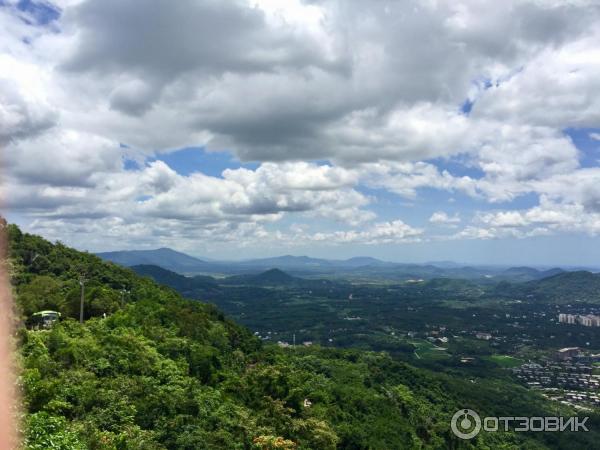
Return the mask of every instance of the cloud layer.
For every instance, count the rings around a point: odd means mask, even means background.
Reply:
[[[600,234],[600,168],[597,163],[600,131],[600,7],[595,1],[517,0],[491,4],[484,1],[288,1],[256,0],[216,1],[60,0],[50,3],[39,1],[35,10],[13,0],[0,3],[0,141],[5,169],[2,191],[10,212],[28,227],[56,238],[86,242],[92,247],[148,245],[173,242],[226,242],[336,245],[401,243],[430,240],[512,238],[565,233]],[[180,174],[160,158],[187,146],[210,152],[230,152],[241,162],[216,176],[200,168]],[[424,208],[430,191],[443,192],[451,202],[414,215],[410,208]],[[588,130],[589,147],[579,149],[568,130]],[[380,192],[394,196],[396,205],[382,213]]]

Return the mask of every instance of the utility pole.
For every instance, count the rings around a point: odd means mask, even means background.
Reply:
[[[126,290],[125,288],[122,288],[121,293],[121,308],[124,308],[125,306],[125,296],[126,294],[130,294],[130,290]]]
[[[296,345],[296,336],[294,332],[293,334],[293,345],[294,349]]]
[[[86,281],[83,275],[81,277],[80,275],[79,283],[81,288],[80,305],[80,323],[83,324],[84,320],[84,309],[85,289],[85,281]]]

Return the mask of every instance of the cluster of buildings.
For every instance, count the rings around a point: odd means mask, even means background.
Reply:
[[[581,351],[579,347],[565,347],[567,348],[562,348],[558,350],[557,349],[556,356],[555,354],[557,360],[562,361],[569,360],[578,357],[581,353]]]
[[[600,362],[600,356],[582,352],[579,347],[568,347],[557,350],[554,360],[546,360],[542,364],[532,363],[527,363],[512,369],[513,375],[530,388],[542,390],[547,397],[562,403],[584,408],[592,406],[600,407],[600,375],[595,375],[592,364]]]
[[[584,352],[578,347],[566,347],[560,349],[556,351],[555,355],[555,359],[559,361],[571,361],[576,364],[581,365],[590,365],[596,363],[600,363],[600,354],[594,354],[590,352]]]
[[[570,314],[560,313],[558,318],[560,323],[573,324],[579,324],[584,326],[593,327],[600,327],[600,316],[588,314],[589,315],[584,315]]]
[[[543,366],[535,363],[524,364],[513,371],[517,378],[532,388],[555,388],[568,389],[582,391],[591,391],[597,393],[600,388],[600,375],[592,375],[592,367],[582,364],[581,363],[554,363]]]
[[[577,404],[582,403],[600,407],[600,397],[597,393],[574,391],[565,391],[562,397],[553,398],[560,401],[564,404]]]

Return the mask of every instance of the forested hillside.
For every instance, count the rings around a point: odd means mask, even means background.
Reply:
[[[517,284],[501,283],[494,288],[494,294],[502,296],[532,299],[535,301],[561,304],[570,303],[577,303],[600,304],[600,274],[587,271],[576,271],[559,273],[542,279]]]
[[[419,369],[380,353],[318,348],[279,349],[273,346],[264,347],[249,331],[226,319],[214,306],[184,299],[173,290],[95,256],[27,234],[12,225],[7,227],[10,240],[9,267],[17,298],[19,325],[17,332],[22,370],[20,380],[23,396],[25,445],[31,449],[274,449],[513,448],[592,448],[598,437],[596,416],[587,423],[592,432],[541,434],[482,433],[472,441],[462,441],[451,435],[449,419],[458,408],[469,407],[483,414],[539,416],[556,412],[556,408],[538,395],[512,384],[484,379],[469,380]],[[46,309],[59,310],[64,319],[47,331],[26,330],[23,321],[34,312]],[[78,324],[80,280],[85,282],[85,324]]]

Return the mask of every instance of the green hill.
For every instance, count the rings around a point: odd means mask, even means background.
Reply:
[[[576,271],[574,272],[563,272],[538,280],[515,284],[504,282],[498,284],[493,291],[495,295],[507,297],[518,297],[535,301],[557,303],[574,303],[578,302],[596,304],[600,304],[600,274],[596,274],[586,271]]]
[[[146,276],[151,278],[158,283],[164,285],[172,287],[186,297],[193,298],[200,298],[208,296],[212,297],[219,294],[217,282],[213,277],[198,275],[189,277],[176,273],[155,265],[137,265],[130,267],[133,271],[142,276]]]
[[[41,309],[58,309],[65,319],[48,330],[30,331],[21,326],[17,331],[21,365],[20,384],[23,394],[25,449],[309,449],[468,448],[592,448],[598,439],[598,419],[592,416],[590,433],[535,434],[483,433],[469,443],[456,439],[449,430],[449,419],[458,408],[469,407],[483,414],[541,416],[555,412],[555,408],[539,395],[502,380],[476,379],[476,383],[451,374],[438,374],[402,363],[383,353],[317,348],[280,349],[274,346],[264,347],[249,331],[228,320],[212,306],[182,298],[179,294],[129,270],[59,244],[52,244],[39,237],[21,233],[17,227],[9,225],[10,251],[9,267],[22,319]],[[86,285],[85,322],[78,324],[79,285],[82,276]]]
[[[600,274],[596,274],[586,271],[578,271],[576,272],[565,272],[536,281],[527,283],[525,288],[529,293],[543,298],[554,299],[561,299],[566,302],[573,301],[583,301],[593,303],[600,303]]]

